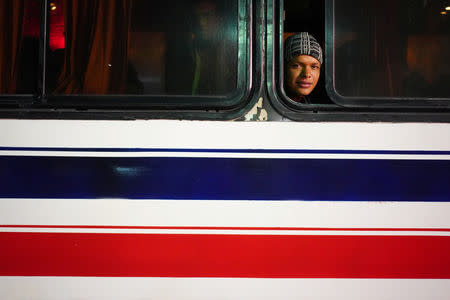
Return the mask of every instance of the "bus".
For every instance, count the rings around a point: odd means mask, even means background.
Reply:
[[[443,0],[372,0],[356,2],[348,0],[188,0],[164,1],[126,0],[1,0],[0,9],[2,27],[0,65],[0,298],[8,300],[137,299],[415,299],[448,299],[450,295],[450,80],[450,2]],[[309,103],[294,102],[285,90],[284,40],[297,32],[308,32],[315,36],[325,55],[318,83]]]

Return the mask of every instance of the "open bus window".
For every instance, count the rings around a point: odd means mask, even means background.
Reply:
[[[37,90],[38,63],[39,59],[40,11],[40,0],[0,0],[0,29],[1,27],[0,40],[1,44],[0,51],[0,94],[12,95],[13,94],[35,94]]]
[[[397,1],[385,0],[355,1],[349,0],[335,0],[332,13],[334,18],[332,39],[329,44],[333,46],[328,53],[334,59],[327,67],[335,68],[329,74],[333,82],[329,86],[330,96],[336,101],[344,105],[351,104],[365,104],[357,99],[364,101],[372,99],[372,103],[393,99],[426,100],[450,98],[450,11],[445,11],[449,1],[439,0],[401,0]]]
[[[177,95],[224,96],[236,93],[238,79],[238,1],[218,0],[179,0],[175,1],[121,0],[94,1],[90,0],[56,0],[51,2],[49,21],[49,47],[47,63],[47,92],[51,95]]]
[[[332,104],[326,93],[325,86],[325,65],[323,59],[324,50],[325,30],[324,12],[325,12],[324,0],[307,0],[303,1],[285,0],[283,8],[284,14],[284,19],[282,23],[283,32],[280,55],[283,56],[279,63],[283,65],[280,69],[280,82],[282,82],[282,87],[287,99],[297,103],[306,104]],[[311,56],[310,50],[312,46],[319,49],[321,53],[316,53],[313,57],[320,60],[320,68],[319,73],[307,80],[298,72],[293,71],[292,64],[286,56],[290,56],[291,52],[297,55],[309,52],[307,56]],[[308,87],[304,89],[308,91],[306,97],[302,97],[301,86],[303,79],[316,83],[314,89],[310,92]],[[295,50],[286,52],[287,48],[292,49],[293,45]],[[306,50],[300,53],[296,51],[302,48]],[[296,78],[292,78],[291,73],[296,73]],[[308,33],[305,38],[301,37],[304,33]],[[295,65],[300,62],[296,61]]]

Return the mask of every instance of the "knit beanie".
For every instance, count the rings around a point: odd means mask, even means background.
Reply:
[[[284,61],[289,62],[293,58],[299,55],[308,55],[316,58],[322,65],[323,61],[323,55],[322,50],[320,45],[317,41],[313,36],[306,32],[300,32],[288,37],[285,42],[285,50]]]

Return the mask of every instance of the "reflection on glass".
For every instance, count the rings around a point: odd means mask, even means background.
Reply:
[[[35,93],[37,84],[37,76],[40,24],[39,26],[40,4],[40,0],[1,0],[0,3],[0,39],[1,44],[0,51],[0,94],[31,94]]]
[[[447,1],[437,0],[401,0],[397,1],[385,0],[356,1],[346,0],[336,0],[335,5],[335,87],[337,92],[343,96],[350,97],[406,97],[421,98],[425,97],[450,98],[450,40],[450,20],[447,15],[441,15]]]
[[[237,46],[238,40],[237,29],[237,1],[217,0],[179,0],[175,1],[121,0],[55,0],[50,8],[50,39],[47,74],[48,80],[47,90],[52,94],[133,94],[186,95],[225,95],[233,93],[237,79]]]

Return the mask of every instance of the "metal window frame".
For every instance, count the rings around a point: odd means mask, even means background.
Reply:
[[[322,122],[450,122],[450,110],[447,106],[437,105],[443,102],[427,101],[427,106],[408,106],[406,101],[402,100],[401,105],[376,106],[374,99],[370,103],[366,101],[354,106],[343,105],[334,99],[330,94],[330,85],[333,81],[332,65],[333,61],[329,48],[330,43],[333,39],[333,31],[329,28],[334,24],[330,19],[334,13],[330,4],[335,0],[325,0],[325,53],[324,62],[326,69],[324,73],[325,79],[325,86],[328,96],[337,104],[299,104],[289,99],[284,92],[283,83],[283,63],[282,38],[284,30],[282,19],[284,7],[284,0],[266,0],[266,7],[266,86],[271,106],[282,116],[293,121]]]
[[[131,95],[47,95],[45,90],[47,58],[45,54],[48,48],[48,19],[50,0],[41,0],[41,28],[39,62],[38,90],[37,95],[0,95],[0,118],[16,117],[27,118],[108,119],[200,119],[223,120],[238,118],[244,114],[258,100],[255,92],[261,85],[261,72],[260,68],[261,54],[256,52],[261,51],[261,41],[254,38],[255,24],[255,19],[261,19],[256,8],[260,6],[259,1],[247,0],[236,0],[238,4],[238,50],[237,61],[238,67],[237,88],[233,93],[227,96]]]

